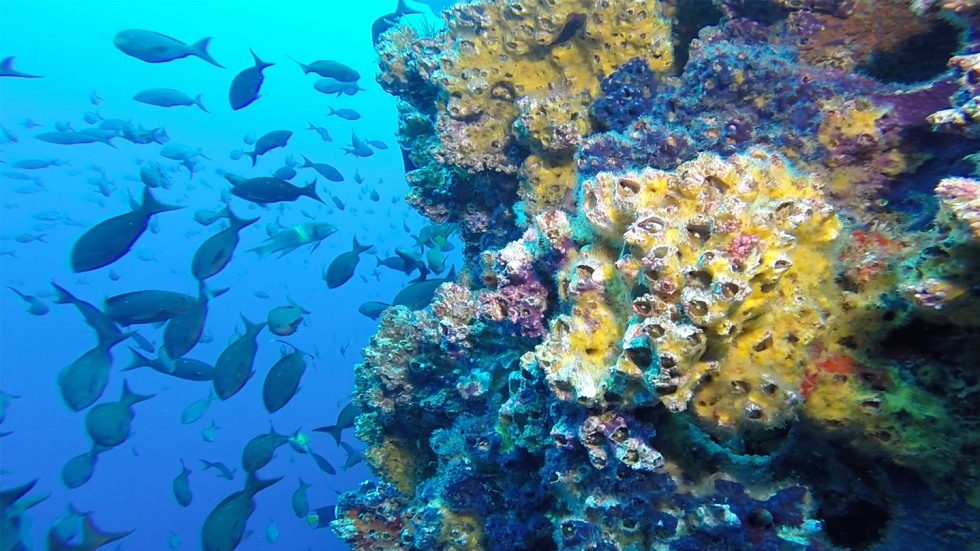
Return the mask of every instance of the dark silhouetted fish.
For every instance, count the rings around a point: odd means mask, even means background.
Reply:
[[[329,527],[332,521],[336,520],[336,508],[335,504],[330,506],[322,507],[317,509],[306,517],[307,523],[315,529],[325,528]]]
[[[104,300],[104,310],[107,316],[120,325],[125,326],[136,324],[148,324],[166,321],[174,317],[188,312],[198,301],[194,297],[181,293],[159,290],[146,290],[120,294],[108,297]]]
[[[241,71],[234,78],[229,91],[229,101],[233,110],[239,110],[251,104],[260,97],[260,90],[264,80],[263,71],[266,68],[274,65],[274,63],[268,63],[263,61],[250,49],[254,62],[254,66]]]
[[[276,130],[267,133],[260,137],[254,144],[253,152],[246,151],[243,153],[251,158],[253,167],[255,166],[258,157],[276,148],[286,147],[289,140],[293,133],[291,130]]]
[[[400,305],[405,306],[413,310],[418,310],[424,308],[430,304],[438,287],[443,283],[454,280],[455,276],[451,271],[447,278],[424,280],[409,284],[398,292],[392,301],[392,305]]]
[[[265,322],[254,324],[242,316],[242,320],[245,325],[245,334],[239,337],[229,344],[220,355],[215,365],[212,382],[216,393],[222,400],[226,400],[238,392],[244,386],[254,373],[253,364],[257,350],[256,336],[266,326]]]
[[[331,142],[333,141],[331,136],[326,128],[317,126],[312,123],[308,123],[308,130],[312,130],[317,132],[321,139],[326,142]]]
[[[582,13],[571,13],[567,18],[565,23],[560,33],[559,33],[548,46],[553,46],[565,43],[573,38],[577,32],[585,27],[587,20],[586,14]]]
[[[248,519],[254,511],[256,506],[253,498],[257,493],[281,480],[281,477],[266,480],[258,479],[254,473],[250,473],[243,490],[230,495],[217,504],[207,517],[202,527],[201,536],[202,547],[203,551],[233,551],[243,539]]]
[[[107,219],[95,225],[80,236],[73,246],[71,254],[71,266],[73,271],[77,273],[94,270],[111,264],[126,254],[146,229],[151,215],[183,208],[162,203],[156,200],[148,188],[144,188],[142,206],[127,213]]]
[[[192,502],[193,496],[192,492],[190,488],[189,477],[192,471],[188,469],[181,458],[181,473],[176,476],[172,483],[172,488],[175,499],[180,506],[185,507],[189,506]]]
[[[166,35],[152,31],[133,29],[120,31],[114,38],[114,45],[125,54],[149,63],[163,63],[190,56],[195,56],[220,68],[224,67],[213,59],[207,51],[210,38],[204,38],[193,44],[189,45]]]
[[[320,60],[312,62],[308,64],[304,64],[290,57],[295,62],[301,67],[305,74],[315,73],[324,78],[330,78],[340,82],[356,82],[360,77],[359,73],[354,69],[340,62],[329,60]]]
[[[296,332],[297,328],[304,319],[303,315],[308,315],[310,312],[299,306],[286,297],[290,304],[287,306],[282,306],[271,309],[267,317],[267,322],[269,330],[274,334],[280,336],[286,336],[291,335]]]
[[[191,270],[192,274],[197,280],[202,282],[207,279],[216,275],[228,265],[239,242],[239,232],[259,220],[259,218],[249,219],[240,219],[229,210],[228,212],[229,226],[205,240],[198,248],[193,256]]]
[[[0,548],[4,551],[26,551],[33,548],[33,537],[30,529],[30,520],[24,516],[29,509],[47,499],[51,494],[26,497],[36,484],[36,479],[17,487],[7,489],[0,492]]]
[[[294,513],[298,518],[305,518],[309,511],[309,505],[307,491],[312,485],[299,478],[299,487],[293,493],[291,497],[291,502]]]
[[[129,347],[134,356],[131,364],[121,370],[127,371],[145,367],[149,367],[158,372],[181,379],[192,381],[212,381],[213,367],[202,361],[186,358],[179,358],[171,360],[170,364],[173,369],[168,369],[161,360],[153,360],[141,354],[137,350]]]
[[[349,402],[338,414],[337,419],[334,425],[326,426],[312,429],[317,432],[324,432],[330,434],[335,440],[338,446],[341,440],[342,432],[347,429],[353,427],[360,412],[359,407],[353,402]]]
[[[313,458],[317,466],[324,472],[331,475],[336,474],[334,467],[324,458],[318,454],[311,452],[310,454]]]
[[[146,104],[163,107],[184,106],[196,105],[204,112],[209,113],[202,102],[202,95],[199,94],[193,98],[179,90],[166,88],[155,88],[142,91],[133,96],[133,100]]]
[[[314,89],[324,94],[339,96],[343,94],[350,96],[354,95],[360,91],[365,91],[360,86],[354,83],[341,82],[336,80],[323,78],[314,82]]]
[[[278,449],[288,443],[289,437],[285,435],[279,434],[270,426],[269,432],[252,438],[244,447],[242,453],[242,464],[245,472],[252,473],[265,466],[272,460],[275,453]]]
[[[390,305],[386,303],[374,301],[370,301],[361,304],[358,309],[358,312],[373,320],[377,320],[380,316]]]
[[[199,460],[204,464],[204,471],[213,468],[218,471],[218,476],[229,480],[233,480],[235,470],[228,467],[220,462],[212,462],[203,459]]]
[[[352,446],[345,442],[340,442],[340,445],[344,450],[347,457],[345,462],[342,468],[345,472],[359,463],[363,461],[363,456],[364,450],[354,450]]]
[[[224,294],[228,289],[209,291],[202,282],[199,286],[199,297],[193,306],[186,312],[170,319],[164,331],[164,353],[161,359],[166,369],[172,368],[176,369],[176,365],[167,365],[167,359],[171,362],[182,357],[197,345],[203,333],[208,310],[208,303],[210,299]]]
[[[303,187],[297,186],[275,177],[260,177],[245,179],[239,179],[228,173],[225,178],[233,185],[232,194],[248,201],[259,204],[266,204],[282,202],[292,202],[303,196],[309,197],[319,202],[324,203],[316,191],[316,180]]]
[[[117,137],[117,134],[113,133],[76,132],[68,131],[55,131],[53,132],[45,132],[35,135],[35,139],[49,143],[61,145],[72,145],[98,143],[103,143],[112,147],[117,147],[111,143],[111,139]]]
[[[372,44],[376,47],[382,34],[397,24],[402,16],[422,13],[408,7],[404,0],[398,0],[396,10],[392,13],[384,15],[375,20],[372,25]]]
[[[291,400],[298,390],[302,377],[306,370],[305,353],[294,347],[294,351],[284,355],[274,364],[267,374],[263,386],[263,402],[268,412],[273,413],[283,408]]]
[[[361,115],[355,110],[347,108],[337,109],[331,108],[333,107],[328,107],[329,111],[327,116],[335,116],[351,121],[360,119]]]
[[[304,163],[300,168],[312,168],[317,172],[328,180],[334,182],[339,182],[345,180],[341,172],[331,165],[324,163],[315,163],[310,160],[306,156],[302,156]]]
[[[26,312],[36,316],[41,316],[49,312],[49,307],[42,300],[35,296],[24,293],[8,285],[7,287],[21,298],[28,306]]]
[[[66,404],[74,411],[82,411],[97,401],[104,391],[108,382],[112,358],[110,351],[112,347],[130,336],[126,333],[108,336],[100,340],[98,345],[85,353],[60,371],[58,378],[58,384],[61,395]]]
[[[131,391],[126,381],[124,381],[122,393],[119,401],[99,404],[89,410],[86,415],[86,429],[92,441],[101,446],[108,448],[116,447],[124,442],[131,435],[131,422],[134,416],[132,405],[152,398],[154,394],[144,395],[136,394]]]
[[[0,61],[0,77],[34,78],[42,78],[38,75],[33,75],[16,70],[13,66],[14,57],[8,57]]]
[[[334,289],[344,284],[352,277],[359,262],[360,254],[370,249],[371,245],[364,246],[359,243],[355,236],[353,239],[352,250],[338,255],[330,264],[324,274],[324,278],[329,288]]]
[[[312,245],[314,251],[324,239],[337,232],[339,227],[328,223],[304,223],[276,233],[264,241],[258,247],[252,248],[247,252],[254,252],[261,258],[274,253],[280,253],[279,258],[305,245]]]

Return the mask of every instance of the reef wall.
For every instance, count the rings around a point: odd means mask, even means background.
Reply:
[[[357,436],[369,444],[366,458],[379,479],[341,497],[333,529],[355,549],[535,550],[892,549],[895,542],[930,549],[966,549],[979,540],[980,425],[980,132],[980,6],[972,0],[757,0],[475,0],[446,11],[444,29],[434,31],[404,18],[379,44],[382,86],[399,98],[400,130],[412,205],[434,221],[459,224],[468,264],[456,282],[443,284],[426,309],[389,308],[356,370]]]

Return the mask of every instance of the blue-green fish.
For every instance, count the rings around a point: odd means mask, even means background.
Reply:
[[[259,220],[259,218],[247,219],[240,218],[228,209],[229,226],[206,239],[197,249],[192,259],[191,272],[196,279],[201,282],[221,272],[230,261],[239,242],[239,232]]]
[[[168,321],[164,331],[164,344],[161,356],[165,368],[177,368],[173,365],[168,365],[168,360],[171,362],[182,357],[197,345],[203,333],[210,299],[224,294],[228,289],[209,291],[201,281],[199,285],[199,295],[197,300],[187,311],[172,318]]]
[[[80,541],[68,540],[61,539],[54,527],[48,530],[46,550],[51,551],[92,551],[124,538],[133,532],[132,530],[121,532],[108,532],[97,527],[91,519],[91,513],[82,513],[81,526],[82,535]]]
[[[108,449],[93,443],[90,450],[68,460],[63,466],[60,473],[62,481],[68,489],[74,489],[83,485],[89,481],[94,473],[94,469],[99,455]]]
[[[216,398],[213,390],[209,390],[208,396],[199,400],[197,400],[188,405],[182,412],[181,419],[182,424],[190,424],[195,422],[201,418],[206,412],[210,405]]]
[[[312,245],[312,250],[316,249],[323,240],[338,231],[338,227],[328,223],[305,223],[277,232],[257,246],[247,252],[255,252],[261,258],[279,252],[279,258],[305,245]]]
[[[143,395],[134,393],[129,389],[128,382],[124,381],[122,393],[119,401],[99,404],[90,409],[86,415],[86,429],[93,442],[106,448],[115,447],[123,443],[131,435],[131,423],[134,416],[132,405],[152,398],[154,394]]]
[[[248,201],[259,204],[267,204],[283,202],[292,202],[303,196],[311,198],[323,204],[323,202],[316,192],[316,180],[302,187],[294,185],[287,181],[273,177],[259,177],[242,179],[227,173],[226,178],[233,185],[232,194]]]
[[[202,103],[202,94],[199,94],[193,98],[179,90],[167,88],[154,88],[141,91],[134,95],[132,99],[138,102],[161,107],[188,106],[195,105],[206,113],[210,113]]]
[[[49,143],[61,145],[73,145],[97,143],[102,143],[114,148],[117,147],[111,143],[112,139],[118,136],[116,133],[100,133],[64,131],[54,131],[52,132],[44,132],[33,136],[38,140]]]
[[[104,220],[83,233],[76,241],[71,251],[71,266],[73,271],[77,273],[94,270],[111,264],[126,254],[146,229],[151,216],[159,213],[176,210],[184,207],[168,205],[157,201],[148,187],[143,190],[143,200],[141,205],[130,212]]]
[[[190,486],[189,477],[193,472],[187,467],[181,458],[181,473],[176,476],[172,482],[172,489],[175,499],[180,506],[185,507],[189,506],[192,502],[193,496]]]
[[[347,108],[337,109],[331,108],[333,107],[328,107],[329,111],[327,116],[337,116],[344,119],[351,121],[360,119],[361,115],[355,110]]]
[[[196,56],[211,64],[220,68],[224,68],[211,57],[207,50],[211,37],[204,38],[190,45],[163,34],[147,30],[131,29],[118,32],[114,39],[114,45],[125,54],[149,63],[163,63],[190,56]]]
[[[204,470],[215,468],[218,472],[218,476],[229,480],[233,480],[235,470],[229,468],[221,462],[212,462],[203,459],[199,460],[204,464]]]
[[[315,171],[328,180],[334,182],[340,182],[344,180],[342,173],[334,167],[326,163],[315,163],[309,159],[305,155],[301,157],[304,159],[304,163],[300,168],[313,168]]]
[[[303,316],[311,313],[301,307],[287,297],[289,305],[273,308],[269,313],[267,317],[267,322],[269,330],[274,334],[280,336],[287,336],[295,333],[299,325],[304,320]]]
[[[100,340],[99,344],[62,369],[58,376],[58,385],[62,398],[72,411],[82,411],[97,401],[104,391],[108,382],[112,358],[110,349],[123,340],[129,337],[129,334],[121,334]]]
[[[244,151],[243,153],[251,158],[253,167],[255,166],[258,157],[274,149],[286,147],[293,132],[289,130],[275,130],[267,133],[260,137],[254,144],[253,151]]]
[[[170,369],[161,361],[148,358],[135,349],[130,347],[133,357],[131,364],[121,370],[127,371],[145,367],[149,367],[158,372],[181,379],[192,381],[211,381],[213,368],[212,366],[202,361],[186,358],[170,359],[169,363]]]
[[[305,359],[306,354],[294,347],[293,352],[283,355],[273,366],[266,375],[263,386],[263,402],[267,411],[271,414],[283,408],[293,397],[299,389],[300,382],[306,368]]]
[[[244,447],[242,453],[242,464],[245,472],[252,473],[265,466],[273,459],[275,452],[289,441],[289,436],[278,434],[271,425],[269,432],[252,438]]]
[[[229,344],[220,355],[215,365],[212,382],[216,393],[222,400],[226,400],[238,392],[254,374],[253,364],[257,350],[256,336],[266,326],[265,322],[254,324],[241,315],[241,317],[245,325],[245,334],[239,337]]]
[[[340,410],[334,425],[326,426],[313,429],[316,432],[324,432],[330,434],[335,440],[338,445],[340,444],[343,431],[354,426],[360,411],[359,407],[354,402],[350,402]]]
[[[203,525],[201,535],[202,551],[233,551],[243,539],[248,519],[254,511],[256,506],[253,498],[257,493],[281,480],[281,477],[266,480],[258,479],[254,473],[249,473],[245,486],[242,491],[233,493],[217,504],[207,517]]]
[[[356,82],[360,77],[359,73],[354,69],[340,62],[329,60],[320,60],[305,64],[289,57],[301,67],[305,74],[314,73],[324,78],[329,78],[341,82]]]
[[[49,307],[42,300],[35,296],[24,293],[9,285],[7,287],[21,298],[28,306],[26,312],[36,316],[41,316],[47,314],[49,311]]]
[[[312,485],[299,478],[299,487],[293,493],[291,497],[291,502],[294,513],[298,518],[305,518],[309,511],[309,507],[307,491]]]
[[[125,326],[137,324],[148,324],[166,321],[187,312],[197,304],[197,298],[181,293],[162,290],[142,290],[110,296],[104,299],[104,310],[107,316],[120,325]]]
[[[324,278],[329,288],[334,289],[344,284],[352,277],[359,262],[360,254],[370,249],[371,245],[361,245],[354,236],[351,251],[342,253],[336,257],[329,265],[324,273]]]
[[[214,442],[216,435],[216,431],[222,427],[217,426],[215,421],[213,419],[211,424],[201,432],[202,438],[205,442]]]
[[[87,324],[95,330],[100,340],[107,340],[122,333],[114,321],[101,310],[97,308],[93,305],[76,297],[71,293],[62,287],[52,281],[51,284],[55,291],[55,296],[53,300],[56,304],[71,304],[81,313]]]
[[[263,70],[275,64],[262,61],[251,49],[250,51],[254,61],[254,66],[243,70],[237,74],[232,83],[229,92],[229,101],[233,110],[239,110],[249,105],[255,101],[260,97],[260,90],[264,79]]]

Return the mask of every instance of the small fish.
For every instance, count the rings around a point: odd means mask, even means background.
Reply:
[[[190,56],[195,56],[220,68],[224,68],[211,57],[207,50],[211,37],[201,39],[193,44],[189,45],[171,37],[152,31],[132,29],[118,32],[114,39],[114,45],[125,54],[149,63],[163,63]]]
[[[288,336],[294,334],[304,319],[304,316],[311,313],[298,305],[287,297],[288,306],[280,306],[270,310],[267,317],[267,325],[271,333],[280,336]]]
[[[65,166],[69,162],[57,159],[49,158],[47,159],[24,159],[12,162],[8,164],[8,168],[27,170],[35,170],[53,167]]]
[[[98,112],[91,111],[83,113],[83,121],[89,124],[97,124],[102,118]]]
[[[326,128],[317,126],[312,123],[308,123],[308,130],[312,130],[318,133],[321,139],[325,142],[332,142],[333,140],[329,132]]]
[[[300,477],[299,482],[299,487],[292,493],[291,502],[294,513],[298,518],[305,518],[309,511],[309,506],[307,492],[311,485],[311,484],[304,482]]]
[[[338,197],[334,195],[331,195],[331,199],[334,204],[337,208],[337,209],[342,211],[346,209],[346,204]]]
[[[267,524],[265,532],[266,534],[266,539],[269,543],[274,544],[278,542],[279,536],[279,530],[274,520],[270,519],[269,523]]]
[[[74,457],[68,460],[63,466],[60,473],[62,481],[68,489],[75,489],[83,485],[89,481],[94,473],[94,470],[98,457],[106,449],[94,444],[90,450]]]
[[[200,459],[200,460],[204,465],[204,470],[207,470],[213,468],[219,472],[219,476],[228,480],[233,480],[235,470],[229,468],[221,462],[211,462],[206,460]]]
[[[345,442],[340,442],[340,446],[344,449],[347,458],[342,468],[345,472],[359,463],[363,461],[363,454],[364,450],[354,450],[350,445]]]
[[[192,424],[201,418],[207,411],[213,401],[217,399],[213,391],[214,390],[209,390],[209,394],[204,398],[195,401],[188,405],[181,413],[181,420],[182,424]]]
[[[76,273],[91,271],[111,264],[126,254],[146,229],[150,217],[159,213],[181,209],[183,207],[168,205],[157,201],[148,188],[144,188],[142,205],[130,212],[107,219],[97,224],[85,232],[76,240],[71,252],[71,268]]]
[[[269,371],[266,376],[263,386],[263,403],[270,414],[280,410],[290,401],[299,389],[301,379],[306,369],[305,358],[306,354],[294,347],[293,352],[283,355]]]
[[[316,180],[302,187],[294,185],[284,180],[272,177],[260,177],[245,179],[230,178],[231,174],[225,176],[233,185],[232,193],[236,196],[251,202],[259,204],[265,204],[294,201],[300,197],[305,196],[322,203],[323,202],[316,192]]]
[[[315,163],[310,160],[306,156],[302,156],[304,163],[300,168],[313,168],[318,173],[330,181],[335,182],[340,182],[344,180],[343,176],[334,166],[324,163]]]
[[[388,145],[384,142],[380,140],[365,140],[365,143],[372,147],[376,149],[383,150],[388,150]]]
[[[35,296],[24,293],[9,285],[8,288],[15,293],[29,305],[26,311],[32,315],[39,316],[46,315],[49,311],[49,307],[40,299]]]
[[[0,77],[32,78],[31,79],[43,77],[26,73],[14,69],[13,65],[14,57],[8,57],[0,61]]]
[[[187,507],[191,504],[193,497],[192,492],[190,488],[189,477],[192,472],[185,464],[181,458],[181,473],[176,476],[172,483],[172,489],[175,499],[180,506]]]
[[[201,148],[195,148],[183,144],[175,143],[169,143],[159,150],[160,155],[166,158],[177,161],[188,161],[198,157],[209,159],[204,154]]]
[[[103,98],[99,95],[97,91],[94,90],[90,93],[89,100],[92,105],[97,106],[103,101]]]
[[[93,442],[108,449],[118,446],[127,440],[131,433],[131,422],[134,416],[132,405],[152,398],[154,394],[143,395],[134,393],[130,390],[128,383],[124,381],[120,401],[99,404],[87,411],[85,422],[87,433]]]
[[[352,277],[360,259],[360,254],[370,249],[373,246],[364,246],[358,242],[356,236],[354,236],[351,251],[345,252],[335,257],[324,272],[324,278],[329,288],[334,289],[344,284]]]
[[[252,166],[255,166],[258,157],[276,148],[281,148],[286,147],[289,139],[294,132],[287,130],[276,130],[267,133],[262,136],[255,142],[253,151],[242,152],[252,159]]]
[[[329,111],[327,116],[335,116],[351,121],[360,119],[361,115],[355,110],[347,108],[337,109],[336,111],[333,107],[328,107]]]
[[[170,549],[175,551],[180,548],[182,544],[181,539],[177,533],[171,531],[171,535],[168,541],[168,545]]]
[[[115,345],[129,337],[129,334],[115,334],[117,335],[100,336],[100,342],[93,348],[83,354],[59,372],[58,379],[58,385],[62,398],[72,411],[78,412],[87,408],[97,401],[104,391],[108,382],[112,360],[111,350]]]
[[[364,89],[357,85],[352,83],[342,82],[332,79],[322,78],[314,82],[314,89],[324,94],[339,96],[343,94],[350,96],[354,95],[360,91],[364,91]]]
[[[204,441],[210,443],[215,441],[216,435],[216,431],[222,427],[217,426],[215,421],[213,419],[210,426],[202,430],[201,434]]]
[[[358,312],[373,320],[377,320],[380,316],[390,305],[384,302],[370,301],[361,304],[358,308]]]
[[[353,427],[360,412],[359,408],[354,402],[350,402],[340,410],[334,425],[326,426],[313,429],[316,432],[324,432],[330,434],[334,438],[338,445],[340,444],[342,433],[345,430]]]
[[[55,291],[53,302],[56,304],[70,304],[76,307],[76,308],[83,317],[88,325],[95,330],[100,340],[108,341],[122,334],[115,322],[101,310],[90,303],[81,300],[65,289],[52,281],[51,284]]]
[[[143,355],[138,350],[129,347],[134,356],[130,364],[121,371],[127,371],[149,366],[156,372],[189,381],[211,381],[213,376],[213,367],[205,362],[188,358],[169,359],[165,362],[161,360],[153,360]],[[135,337],[139,333],[133,333]],[[204,342],[203,336],[200,342]]]
[[[320,468],[324,473],[332,475],[336,474],[336,471],[332,465],[324,458],[318,454],[310,452],[310,454],[313,458],[318,468]]]
[[[587,17],[585,13],[571,13],[567,18],[565,24],[560,32],[548,46],[553,46],[565,43],[573,38],[577,32],[585,27],[587,21]]]
[[[355,173],[353,178],[356,183],[359,184],[363,184],[364,180],[357,169],[355,169]]]
[[[369,195],[370,199],[374,202],[379,202],[380,200],[380,196],[379,192],[375,189],[371,189]]]
[[[194,214],[194,220],[199,224],[205,226],[209,226],[219,220],[229,216],[229,211],[227,205],[220,210],[216,211],[204,209],[197,210]]]
[[[117,147],[111,143],[111,139],[118,136],[114,133],[75,132],[67,131],[43,132],[34,136],[37,140],[60,145],[72,145],[98,143],[103,143],[112,147]]]
[[[396,10],[392,13],[387,14],[380,17],[375,20],[372,25],[372,43],[375,47],[378,45],[381,35],[396,25],[403,16],[414,14],[420,14],[421,12],[408,7],[404,0],[398,0]]]
[[[273,174],[274,177],[284,180],[290,180],[298,174],[294,168],[287,166],[282,166],[276,170]]]
[[[260,97],[260,90],[264,80],[263,70],[275,64],[262,61],[251,49],[250,51],[254,61],[254,66],[243,70],[237,74],[231,85],[229,92],[229,101],[233,110],[239,110],[249,105],[255,101]]]
[[[8,393],[4,391],[0,390],[0,424],[4,421],[6,417],[7,409],[11,403],[15,399],[19,399],[21,396]]]
[[[439,248],[432,248],[427,251],[426,258],[428,267],[431,272],[437,274],[441,274],[446,268],[446,259],[444,254]]]
[[[167,88],[154,88],[139,92],[133,96],[133,100],[150,105],[163,107],[186,106],[195,105],[206,113],[210,113],[202,103],[202,94],[199,94],[193,98],[179,90]]]
[[[340,62],[329,60],[320,60],[312,62],[308,64],[304,64],[290,57],[295,62],[301,67],[305,74],[314,73],[324,78],[328,78],[347,83],[356,82],[360,77],[359,73],[352,68]]]
[[[254,374],[253,365],[258,346],[256,340],[258,333],[266,326],[265,322],[254,324],[242,316],[242,320],[245,325],[245,334],[232,341],[222,352],[216,361],[212,380],[215,392],[222,400],[226,400],[238,392]]]

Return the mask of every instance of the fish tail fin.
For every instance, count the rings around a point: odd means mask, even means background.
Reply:
[[[132,533],[132,530],[114,533],[105,531],[97,527],[91,519],[90,515],[84,515],[83,518],[82,530],[83,538],[78,548],[83,549],[95,549],[124,538]]]
[[[374,245],[364,245],[358,242],[356,235],[353,238],[352,249],[355,253],[359,254],[366,251],[370,250]]]
[[[254,50],[250,49],[250,52],[253,58],[256,68],[257,66],[260,70],[274,65],[274,63],[269,62],[265,62],[258,57]]]
[[[203,464],[204,465],[204,469],[216,468],[216,463],[208,461],[209,460],[199,459]]]
[[[52,281],[51,284],[55,290],[55,294],[53,302],[57,304],[71,304],[77,301],[75,296],[64,288]]]
[[[318,127],[311,122],[308,122],[308,130],[312,130],[316,131]]]
[[[298,64],[305,74],[309,74],[311,71],[309,68],[309,66],[302,63],[295,59],[290,56],[287,55],[288,58]]]
[[[161,202],[156,199],[151,192],[149,187],[144,187],[143,200],[140,210],[148,216],[168,211],[178,210],[185,207],[180,206],[170,205]]]
[[[412,8],[408,7],[404,0],[398,0],[397,7],[395,13],[401,15],[420,14],[421,12]]]
[[[328,112],[327,116],[333,116],[336,114],[336,110],[333,108],[329,106],[328,107],[329,112]]]
[[[129,406],[149,399],[155,396],[155,394],[149,394],[147,395],[134,393],[129,387],[128,381],[124,380],[123,389],[120,401]]]
[[[341,439],[343,428],[338,425],[331,425],[313,429],[314,432],[324,432],[330,434],[335,440],[338,446],[339,446]]]
[[[14,71],[13,67],[13,63],[14,57],[10,56],[3,59],[0,63],[0,72],[8,73]]]
[[[303,194],[321,203],[325,203],[324,202],[317,193],[316,188],[317,181],[315,178],[311,183],[303,187],[302,190]]]
[[[130,364],[121,370],[124,371],[128,371],[144,367],[152,366],[152,361],[141,353],[136,349],[130,346],[129,349],[133,354],[133,358]]]
[[[198,94],[194,99],[194,104],[200,108],[200,109],[206,113],[210,113],[208,109],[204,106],[203,101],[203,97],[202,99],[203,94]]]
[[[256,166],[257,158],[257,151],[254,150],[250,152],[248,151],[244,151],[243,149],[242,153],[250,158],[251,160],[252,167]]]
[[[254,323],[249,320],[245,318],[243,314],[240,314],[241,319],[245,326],[246,334],[256,334],[264,328],[265,328],[267,324],[266,322]]]
[[[27,296],[26,294],[9,285],[6,287],[15,293],[21,298],[26,300]]]
[[[314,164],[311,160],[304,155],[301,155],[304,161],[304,166],[303,164],[302,168],[308,168],[313,166]]]
[[[259,492],[279,482],[284,477],[278,477],[267,479],[259,479],[254,472],[250,472],[247,478],[245,487],[242,494],[253,496]]]
[[[191,45],[191,49],[194,55],[215,66],[220,68],[224,68],[224,66],[218,63],[207,51],[211,37],[205,37]]]

